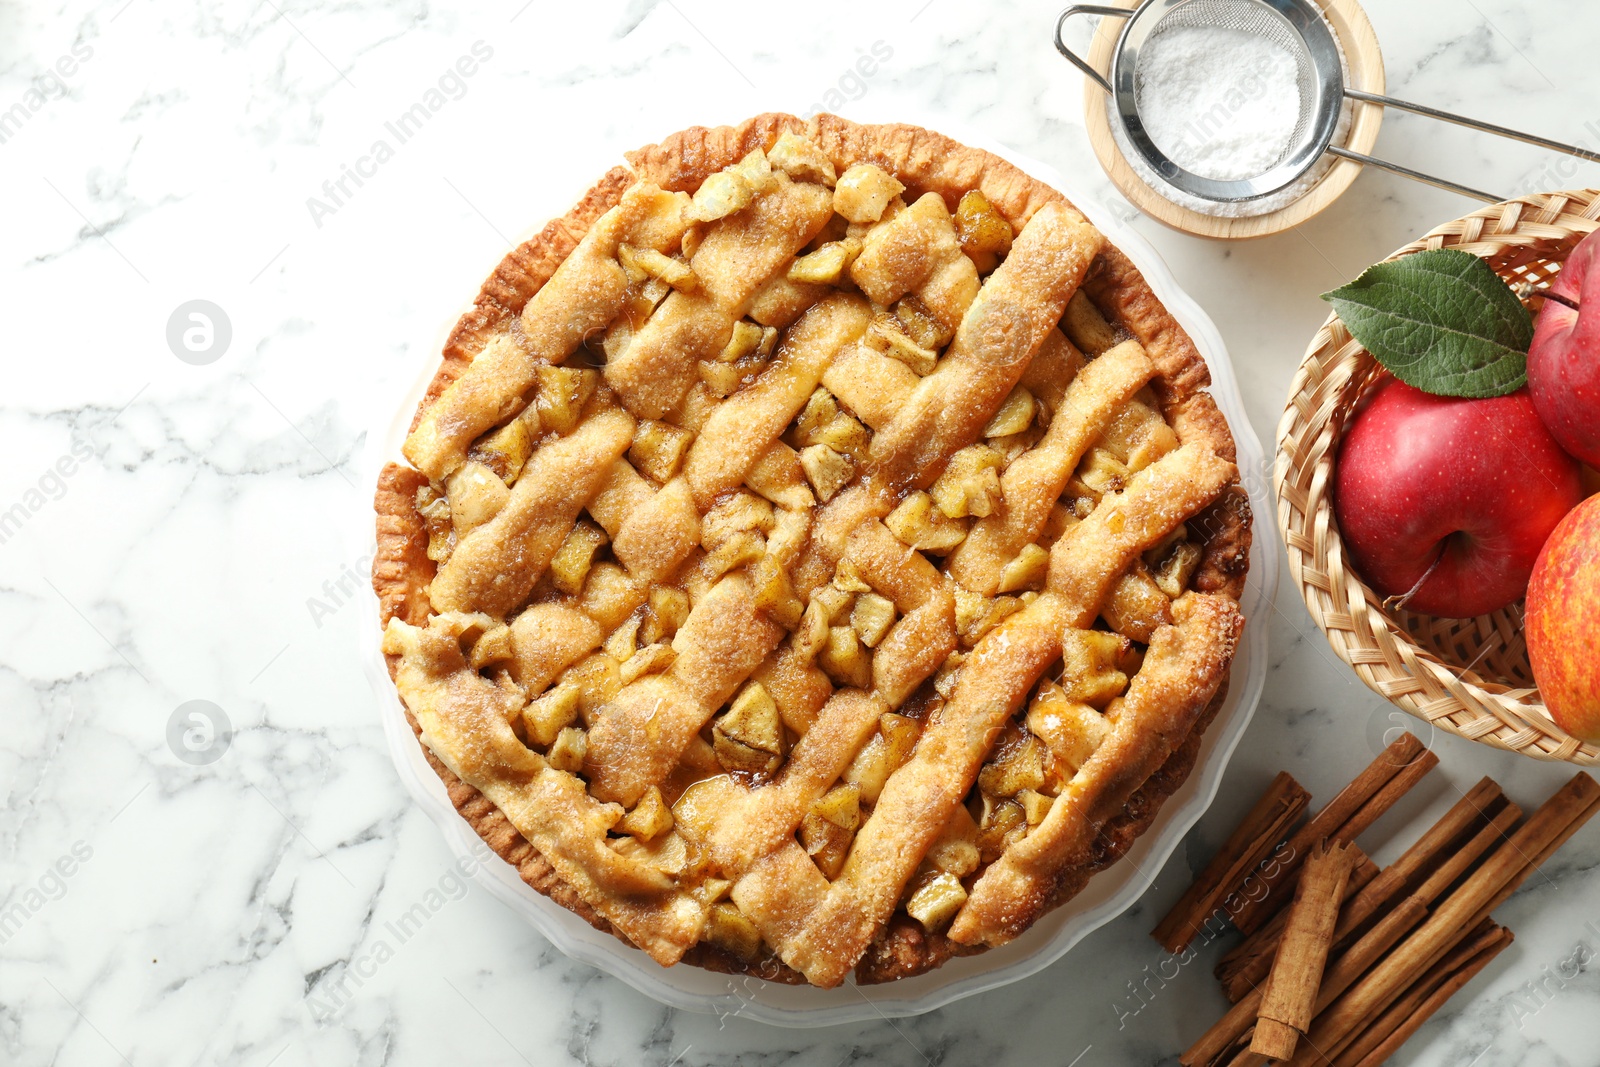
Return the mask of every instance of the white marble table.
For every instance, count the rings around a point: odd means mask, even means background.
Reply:
[[[1279,591],[1268,690],[1214,806],[1139,905],[1032,980],[918,1018],[803,1033],[669,1010],[557,952],[482,890],[457,891],[439,833],[399,788],[356,657],[355,595],[363,548],[350,523],[371,493],[354,469],[366,429],[409,385],[445,322],[516,235],[554,213],[621,150],[694,122],[732,121],[765,108],[946,116],[1062,169],[1076,189],[1129,213],[1097,169],[1080,126],[1080,79],[1049,47],[1050,4],[996,12],[950,0],[776,6],[636,1],[623,5],[206,3],[0,5],[0,285],[7,328],[0,555],[0,1061],[51,1064],[702,1064],[1166,1064],[1224,1005],[1205,964],[1149,982],[1163,955],[1145,932],[1274,771],[1286,766],[1323,797],[1365,764],[1390,710],[1334,659],[1288,585]],[[1230,343],[1257,432],[1270,441],[1293,366],[1325,310],[1315,296],[1467,204],[1451,196],[1370,172],[1333,209],[1298,232],[1236,247],[1196,241],[1138,220]],[[1600,10],[1506,0],[1375,0],[1372,11],[1396,93],[1554,135],[1600,142],[1600,69],[1591,56]],[[1567,964],[1600,951],[1600,827],[1591,826],[1499,913],[1518,941],[1399,1057],[1416,1065],[1600,1063],[1596,971]],[[1506,193],[1600,180],[1600,169],[1550,171],[1551,157],[1400,116],[1387,125],[1379,149]],[[1382,860],[1399,824],[1439,810],[1485,772],[1531,804],[1571,772],[1439,737],[1445,768],[1369,835]],[[384,924],[441,889],[438,907],[332,1018],[316,1018],[312,1000],[383,939]],[[222,758],[195,766],[177,759],[168,723],[192,699],[219,705],[237,732]],[[166,337],[174,310],[198,298],[222,308],[232,333],[204,366],[176,359]],[[429,115],[401,141],[388,127],[420,102]],[[888,54],[863,78],[858,57]]]

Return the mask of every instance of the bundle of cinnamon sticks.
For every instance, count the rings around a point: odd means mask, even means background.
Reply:
[[[1389,867],[1379,870],[1353,842],[1439,762],[1411,733],[1404,734],[1329,803],[1295,830],[1311,796],[1287,774],[1281,774],[1153,934],[1170,952],[1184,952],[1198,934],[1229,922],[1247,936],[1220,961],[1215,972],[1234,1007],[1179,1058],[1184,1067],[1253,1067],[1271,1062],[1342,1067],[1372,1067],[1385,1061],[1436,1011],[1511,942],[1513,936],[1489,915],[1600,809],[1600,783],[1580,772],[1518,827],[1523,812],[1488,778],[1481,780]]]

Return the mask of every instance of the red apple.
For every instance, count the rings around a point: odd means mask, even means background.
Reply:
[[[1579,243],[1552,284],[1538,320],[1528,357],[1528,388],[1541,419],[1566,451],[1589,465],[1600,467],[1600,239],[1600,234],[1592,234]]]
[[[1551,531],[1582,498],[1579,464],[1564,452],[1541,422],[1525,389],[1489,400],[1434,396],[1393,379],[1380,386],[1346,433],[1334,474],[1334,509],[1350,558],[1369,586],[1385,598],[1409,595],[1407,609],[1443,617],[1471,617],[1497,610],[1522,597],[1539,551]]]
[[[1600,618],[1600,496],[1590,498],[1571,511],[1552,533],[1539,556],[1528,587],[1526,610],[1526,639],[1534,674],[1547,709],[1559,726],[1578,738],[1600,742],[1600,630],[1595,621]]]

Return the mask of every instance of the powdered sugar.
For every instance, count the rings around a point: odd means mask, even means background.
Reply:
[[[1176,164],[1198,175],[1215,180],[1238,180],[1264,174],[1286,154],[1300,115],[1301,102],[1295,57],[1284,47],[1262,36],[1219,26],[1187,26],[1154,35],[1139,56],[1137,91],[1139,116],[1153,143]]]
[[[1117,118],[1114,97],[1107,96],[1105,102],[1111,131],[1120,153],[1141,181],[1162,197],[1183,208],[1216,217],[1240,218],[1265,215],[1285,208],[1297,201],[1321,181],[1338,160],[1326,154],[1289,185],[1273,193],[1253,199],[1238,201],[1215,201],[1185,192],[1163,180],[1132,145],[1124,126]],[[1339,119],[1330,144],[1343,145],[1352,127],[1353,113],[1350,100],[1342,101]],[[1226,37],[1211,39],[1227,45],[1251,36],[1234,31],[1201,29],[1208,36],[1220,31]],[[1164,61],[1157,52],[1158,65],[1148,63],[1149,44],[1139,67],[1158,73],[1172,61],[1170,57]],[[1247,89],[1252,78],[1261,79],[1246,66],[1240,81],[1246,82]],[[1196,120],[1203,113],[1197,110],[1191,112],[1185,122]],[[1335,40],[1340,52],[1341,69],[1345,64],[1343,47]],[[1179,31],[1175,29],[1159,36],[1176,35]],[[1169,94],[1169,90],[1157,89],[1157,95]]]

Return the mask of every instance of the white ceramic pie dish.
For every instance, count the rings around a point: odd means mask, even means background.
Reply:
[[[876,986],[843,985],[830,991],[720,974],[685,965],[667,968],[530,889],[506,863],[475,863],[477,883],[515,910],[569,957],[596,967],[666,1005],[697,1012],[736,1016],[782,1026],[811,1027],[921,1014],[967,996],[991,990],[1037,973],[1136,902],[1217,793],[1223,773],[1257,706],[1266,674],[1267,619],[1278,579],[1278,561],[1269,539],[1273,504],[1265,489],[1263,450],[1248,421],[1229,356],[1214,323],[1179,286],[1151,244],[1095,202],[1074,196],[1055,170],[945,121],[919,123],[972,146],[991,151],[1063,192],[1139,268],[1158,297],[1190,335],[1211,368],[1213,396],[1230,423],[1255,518],[1249,580],[1241,604],[1247,623],[1232,669],[1228,699],[1208,729],[1194,771],[1122,859],[1094,877],[1076,897],[1042,917],[1015,942],[976,956],[954,959],[928,974]],[[361,653],[399,777],[420,807],[438,823],[454,855],[482,859],[488,853],[473,829],[457,814],[407,722],[380,649],[380,626],[376,596],[361,598]],[[433,376],[453,315],[420,361],[418,378],[397,408],[386,408],[368,434],[359,485],[372,488],[384,463],[401,458],[400,448],[417,406]],[[559,199],[529,214],[535,220],[526,237],[569,206]],[[360,518],[358,546],[372,545],[373,515],[369,508]],[[603,173],[603,163],[576,175],[580,179]],[[481,279],[467,279],[462,291],[474,293]]]

